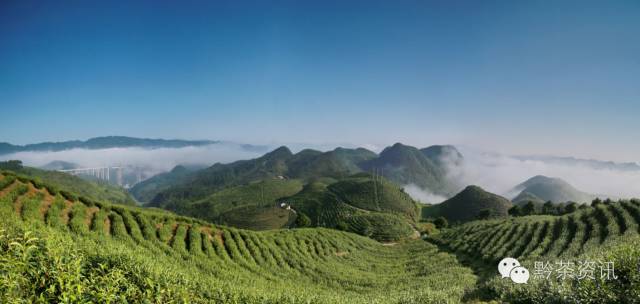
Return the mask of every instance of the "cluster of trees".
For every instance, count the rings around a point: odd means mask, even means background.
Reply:
[[[7,160],[9,161],[4,161],[0,162],[0,169],[4,170],[17,171],[21,170],[23,167],[22,161],[18,160]]]
[[[531,201],[529,201],[523,205],[516,205],[509,209],[508,213],[512,216],[542,215],[560,215],[569,214],[581,209],[589,208],[589,205],[585,204],[579,204],[575,202],[571,202],[556,204],[551,201],[548,201],[543,204],[536,204]],[[603,200],[596,198],[591,202],[591,207],[595,207],[601,204],[610,204],[614,202],[610,199]]]

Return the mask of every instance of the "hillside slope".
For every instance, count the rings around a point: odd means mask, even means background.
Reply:
[[[416,203],[398,187],[379,176],[374,179],[370,174],[360,173],[342,179],[338,181],[325,178],[313,180],[305,185],[301,179],[268,178],[237,186],[231,186],[218,191],[203,199],[193,202],[167,203],[164,208],[183,215],[191,216],[217,223],[240,228],[255,230],[262,230],[295,227],[300,224],[295,222],[300,216],[309,217],[308,226],[334,228],[356,233],[383,241],[391,241],[411,237],[414,233],[412,226],[417,217]]]
[[[397,143],[392,146],[386,148],[380,153],[379,157],[361,164],[362,169],[369,172],[377,172],[386,178],[400,185],[413,184],[423,189],[427,189],[432,192],[439,195],[448,196],[453,194],[457,190],[457,186],[450,183],[447,178],[447,170],[438,156],[440,152],[437,148],[427,149],[422,151],[414,147]]]
[[[129,191],[139,202],[150,202],[156,194],[165,190],[184,179],[190,174],[202,169],[202,167],[196,166],[192,166],[178,165],[168,172],[162,173],[145,180],[134,185]]]
[[[73,192],[93,200],[102,201],[109,201],[115,203],[129,205],[135,205],[136,203],[129,193],[124,189],[105,182],[87,180],[82,178],[65,173],[54,171],[43,170],[29,167],[20,166],[14,167],[12,171],[19,174],[27,176],[49,185],[56,189],[68,189],[68,191]],[[5,169],[2,162],[0,162],[0,170]]]
[[[375,153],[364,149],[348,149],[340,148],[327,152],[322,152],[311,150],[304,150],[294,155],[288,148],[283,146],[255,159],[238,161],[228,164],[217,164],[189,175],[165,190],[158,192],[151,202],[150,206],[163,207],[170,203],[193,202],[204,198],[226,187],[237,186],[264,179],[283,178],[295,178],[305,180],[321,177],[341,178],[360,171],[356,163],[375,157]]]
[[[431,241],[455,254],[462,260],[468,260],[479,266],[475,273],[489,272],[491,279],[483,283],[481,288],[492,293],[499,302],[510,302],[514,299],[518,299],[520,303],[636,303],[640,297],[640,274],[638,270],[640,255],[640,200],[623,200],[593,207],[587,207],[563,216],[533,216],[517,217],[506,220],[474,221],[448,229],[439,235],[430,237]],[[495,265],[505,257],[513,257],[532,272],[529,282],[516,289],[508,279],[495,278]],[[595,261],[596,276],[583,278],[578,275],[563,277],[557,275],[559,270],[553,266],[556,261],[564,261],[566,265],[579,267],[587,261]],[[601,260],[614,265],[615,278],[603,276]],[[540,263],[552,265],[544,271],[551,270],[552,281],[545,276],[535,275],[537,269],[540,274]]]
[[[194,303],[393,303],[460,302],[466,291],[474,286],[476,279],[470,269],[460,266],[454,256],[438,251],[438,247],[422,241],[415,241],[389,246],[353,234],[325,229],[278,230],[258,233],[213,225],[203,221],[178,216],[164,211],[67,200],[60,196],[55,196],[29,182],[23,183],[6,174],[0,174],[0,214],[4,220],[0,222],[0,258],[5,266],[0,281],[17,287],[0,289],[0,300],[6,302],[10,300],[39,298],[47,302],[62,302],[70,298],[88,302],[170,303],[187,301]],[[18,248],[30,248],[17,256]],[[39,284],[52,288],[38,288]]]

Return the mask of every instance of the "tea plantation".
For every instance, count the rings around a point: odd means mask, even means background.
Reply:
[[[254,232],[212,225],[200,220],[177,216],[169,212],[96,202],[65,192],[57,192],[25,178],[5,173],[0,176],[0,215],[3,219],[0,229],[0,303],[38,302],[43,303],[275,303],[458,303],[477,280],[471,270],[460,265],[453,255],[439,251],[436,246],[420,240],[388,245],[354,234],[321,228]]]
[[[624,201],[587,208],[565,216],[529,216],[504,220],[476,221],[446,229],[424,240],[408,240],[385,244],[366,237],[333,229],[318,228],[254,231],[226,227],[152,208],[141,208],[94,201],[9,172],[1,172],[0,177],[0,282],[0,303],[462,303],[502,302],[513,303],[640,303],[640,201]],[[506,256],[515,257],[533,272],[534,262],[575,261],[586,259],[615,262],[617,279],[530,280],[529,284],[517,285],[497,275],[496,262]]]
[[[621,200],[580,209],[573,213],[562,216],[532,216],[512,218],[508,220],[476,221],[450,229],[430,240],[435,243],[440,244],[441,248],[454,253],[466,264],[474,265],[478,274],[486,274],[488,280],[480,284],[477,297],[496,298],[515,303],[640,303],[640,200]],[[561,262],[568,263],[574,272],[571,276],[560,278],[554,274],[532,279],[527,285],[517,286],[506,279],[495,278],[495,265],[505,257],[514,257],[533,274],[536,270],[536,264],[556,266]],[[594,278],[579,278],[580,265],[586,261],[613,262],[616,279],[602,278],[601,269],[595,269]]]

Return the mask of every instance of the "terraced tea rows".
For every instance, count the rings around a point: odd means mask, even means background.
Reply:
[[[461,266],[452,255],[438,251],[437,247],[422,241],[413,241],[393,246],[385,246],[368,238],[329,229],[303,229],[256,232],[224,227],[189,218],[177,216],[168,212],[94,202],[65,193],[52,193],[44,187],[25,179],[3,174],[0,178],[0,214],[14,215],[30,225],[45,225],[77,236],[78,248],[92,248],[98,252],[113,250],[114,254],[123,254],[138,260],[137,264],[161,264],[157,271],[171,277],[182,278],[179,286],[193,286],[192,298],[208,302],[255,302],[382,303],[403,301],[412,302],[459,302],[465,292],[475,284],[476,278],[469,269]],[[219,300],[222,294],[227,300]]]
[[[479,257],[491,264],[507,256],[525,259],[540,257],[546,258],[557,257],[575,257],[595,248],[601,248],[611,241],[624,236],[640,234],[640,200],[630,200],[601,205],[580,210],[574,213],[560,217],[544,216],[534,216],[513,218],[505,221],[476,221],[451,229],[434,239],[452,250],[475,257]]]

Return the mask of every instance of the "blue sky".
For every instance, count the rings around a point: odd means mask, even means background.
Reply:
[[[640,1],[629,1],[263,1],[253,2],[235,1],[101,1],[1,1],[0,6],[0,101],[2,108],[0,140],[20,144],[49,140],[83,139],[104,135],[199,139],[221,139],[252,143],[340,143],[385,145],[399,141],[419,146],[440,143],[460,144],[509,153],[569,155],[624,161],[640,161],[640,136],[637,129],[640,112]]]

